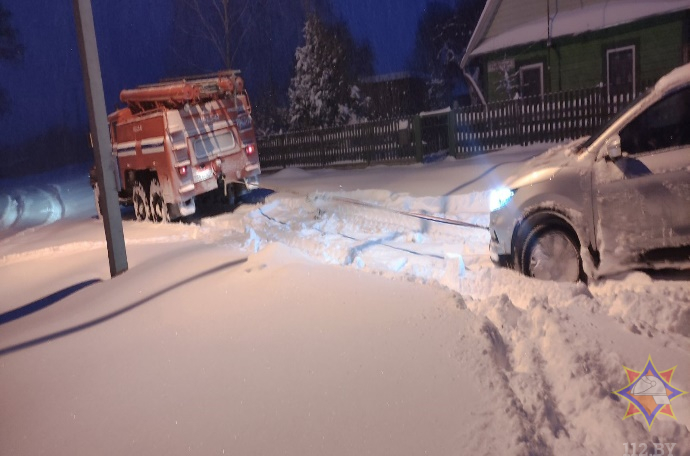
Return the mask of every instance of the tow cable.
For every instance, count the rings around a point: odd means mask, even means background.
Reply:
[[[467,222],[430,215],[418,212],[413,212],[398,210],[349,198],[334,196],[325,196],[324,199],[329,199],[349,204],[370,208],[376,209],[396,214],[416,218],[433,222],[470,228],[480,229],[489,231],[489,227],[475,224]],[[319,199],[317,197],[312,199]]]
[[[433,222],[478,229],[489,231],[488,227],[467,222],[428,215],[422,213],[397,210],[353,199],[323,194],[309,194],[307,195],[293,191],[281,191],[287,193],[302,197],[306,197],[307,201],[326,200],[333,200],[338,202],[376,209],[400,215],[412,217]],[[420,256],[426,256],[441,259],[447,258],[442,255],[423,253],[382,242],[379,239],[379,245],[396,250],[404,251],[408,253]],[[281,225],[290,227],[288,223],[277,219],[266,213],[259,207],[259,213],[265,218]],[[328,233],[322,230],[316,229],[322,234],[336,234],[345,238],[358,242],[366,242],[358,238],[340,233]]]

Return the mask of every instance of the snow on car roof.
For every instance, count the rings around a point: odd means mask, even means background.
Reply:
[[[666,75],[659,79],[657,83],[654,88],[655,91],[665,91],[676,86],[689,83],[690,81],[690,63],[676,68]]]

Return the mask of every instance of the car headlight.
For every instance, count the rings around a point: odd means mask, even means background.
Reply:
[[[491,191],[489,197],[489,207],[491,212],[495,211],[505,206],[511,200],[515,193],[514,190],[505,187],[501,187]]]

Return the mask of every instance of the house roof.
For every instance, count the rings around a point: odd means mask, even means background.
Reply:
[[[461,63],[462,68],[475,56],[518,45],[522,45],[557,37],[565,36],[600,30],[654,16],[690,9],[690,0],[562,0],[558,1],[548,0],[549,7],[547,16],[547,6],[544,0],[488,0]]]

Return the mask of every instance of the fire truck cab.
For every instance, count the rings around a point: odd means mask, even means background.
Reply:
[[[196,210],[196,198],[203,195],[232,203],[238,193],[257,188],[260,168],[249,99],[239,71],[231,70],[214,74],[187,77],[121,91],[120,100],[127,105],[108,116],[118,191],[121,203],[133,205],[136,220],[168,221],[193,214]],[[100,208],[100,191],[92,178],[97,203]]]

